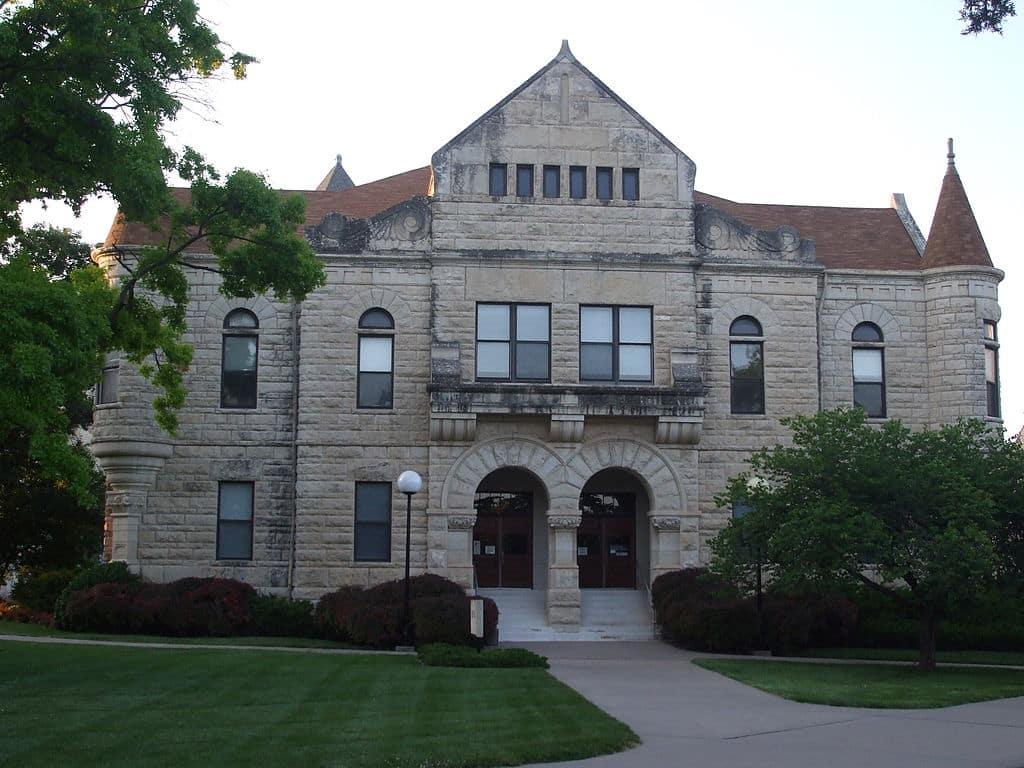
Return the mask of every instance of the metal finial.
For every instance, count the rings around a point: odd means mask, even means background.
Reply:
[[[562,42],[558,57],[559,58],[565,57],[571,60],[576,60],[570,49],[569,44],[567,39],[563,39]]]
[[[948,166],[953,167],[955,163],[954,164],[955,154],[953,148],[953,141],[952,137],[947,139],[948,152],[947,154]]]
[[[337,165],[342,165],[342,155],[337,153],[336,158]]]

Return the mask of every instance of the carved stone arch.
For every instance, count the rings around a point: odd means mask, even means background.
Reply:
[[[474,516],[474,496],[481,482],[493,471],[504,468],[522,469],[535,476],[544,487],[549,497],[551,508],[555,508],[555,498],[564,493],[564,466],[560,457],[543,442],[525,437],[501,437],[474,445],[455,462],[445,479],[441,496],[442,510],[448,515]]]
[[[630,471],[641,480],[649,497],[651,514],[660,513],[682,514],[685,509],[685,496],[679,476],[671,461],[655,446],[631,439],[609,438],[584,444],[566,461],[565,482],[572,490],[574,504],[578,504],[579,496],[588,480],[599,471],[611,468],[620,468]]]
[[[275,306],[264,296],[258,295],[247,299],[239,298],[229,298],[221,296],[211,303],[207,309],[204,320],[206,326],[212,326],[219,329],[223,327],[224,319],[231,310],[242,308],[247,309],[253,312],[259,320],[259,327],[258,331],[276,329],[279,321],[279,313]]]
[[[748,296],[740,296],[730,300],[723,305],[714,313],[712,333],[716,336],[727,337],[732,322],[740,316],[751,316],[760,323],[765,337],[778,337],[781,326],[776,314],[767,304],[755,298]]]
[[[863,322],[870,322],[878,326],[882,333],[885,342],[895,341],[899,340],[901,335],[899,323],[895,318],[885,307],[872,303],[862,303],[850,307],[840,316],[836,323],[835,334],[838,341],[850,341],[854,327]]]
[[[412,314],[407,302],[392,290],[381,287],[366,287],[351,295],[345,303],[341,313],[342,320],[346,328],[355,329],[359,319],[368,309],[382,308],[391,314],[395,322],[395,329],[396,333],[409,330],[412,326]]]

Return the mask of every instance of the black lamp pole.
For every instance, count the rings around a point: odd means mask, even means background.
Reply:
[[[405,492],[407,499],[406,534],[405,539],[405,566],[404,577],[403,618],[404,630],[403,634],[405,644],[411,646],[412,644],[412,639],[410,615],[410,549],[411,527],[411,504],[413,492]]]

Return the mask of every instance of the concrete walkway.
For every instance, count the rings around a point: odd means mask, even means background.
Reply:
[[[588,760],[547,764],[543,768],[687,768],[914,768],[918,767],[965,768],[1024,768],[1024,697],[929,710],[874,710],[802,704],[784,700],[690,664],[695,655],[661,643],[516,643],[550,658],[551,673],[613,716],[630,725],[643,742],[628,752]]]

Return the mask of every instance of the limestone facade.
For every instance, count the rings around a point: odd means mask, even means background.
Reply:
[[[922,428],[965,416],[988,417],[985,368],[986,322],[999,323],[997,287],[1003,273],[976,259],[928,269],[922,257],[924,242],[904,206],[880,209],[745,206],[694,192],[695,164],[564,49],[554,60],[434,155],[429,169],[358,187],[310,193],[312,214],[305,232],[325,261],[328,283],[300,304],[220,296],[216,274],[196,273],[188,325],[195,351],[179,433],[172,439],[155,428],[148,411],[152,390],[123,363],[115,402],[97,406],[93,445],[113,491],[108,498],[113,555],[156,581],[192,575],[229,575],[271,592],[311,598],[346,584],[368,585],[402,576],[405,500],[392,485],[384,558],[357,560],[356,493],[360,483],[391,483],[407,468],[422,474],[425,488],[413,498],[411,557],[413,572],[440,572],[472,588],[475,562],[489,555],[478,512],[481,492],[529,492],[531,517],[524,531],[527,558],[530,587],[546,590],[549,623],[569,631],[579,625],[582,558],[594,556],[580,494],[626,492],[636,502],[625,534],[598,533],[605,574],[628,560],[634,587],[645,588],[660,572],[707,561],[709,541],[731,516],[713,500],[754,449],[786,439],[780,418],[854,402],[853,329],[871,322],[882,334],[885,415]],[[478,306],[485,304],[547,306],[549,375],[544,381],[499,381],[478,376]],[[650,308],[650,379],[594,382],[581,377],[584,307]],[[220,407],[225,316],[239,307],[257,318],[258,358],[255,408]],[[218,559],[218,502],[221,483],[252,483],[251,557]],[[367,408],[357,405],[360,335],[393,339],[392,408]],[[763,413],[735,413],[730,346],[749,342],[763,345]],[[360,318],[375,308],[389,313],[394,329],[359,329]],[[748,316],[760,326],[760,336],[729,336],[733,321]],[[623,199],[623,178],[637,168],[639,199]],[[533,168],[530,194],[516,195],[519,166]],[[492,195],[492,166],[505,166],[506,193]],[[355,194],[381,200],[375,211],[353,214]],[[545,196],[546,166],[558,167],[557,194]],[[577,167],[586,179],[583,197],[572,197],[571,177]],[[598,199],[599,173],[611,178],[610,199]],[[109,248],[95,258],[113,271]],[[116,243],[123,248],[146,244],[138,237]]]

